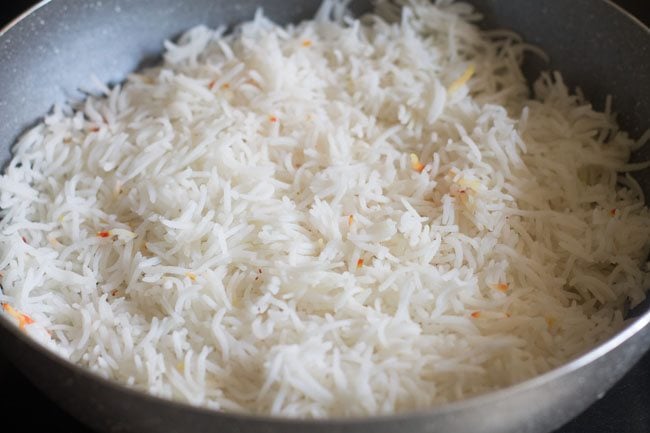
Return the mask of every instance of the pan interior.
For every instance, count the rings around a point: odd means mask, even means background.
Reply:
[[[0,129],[0,161],[5,165],[10,156],[10,147],[20,133],[33,124],[56,102],[83,97],[80,88],[92,90],[91,73],[104,82],[120,83],[127,73],[157,61],[163,41],[200,22],[213,26],[225,23],[233,24],[251,17],[255,7],[254,2],[246,1],[237,3],[199,0],[183,5],[165,0],[154,10],[144,2],[104,1],[101,10],[113,10],[110,23],[101,20],[96,5],[88,5],[82,0],[71,0],[66,8],[60,8],[56,1],[46,5],[32,14],[29,19],[9,31],[0,41],[0,52],[7,60],[7,66],[0,71],[0,82],[5,83],[7,91],[0,102],[0,117],[8,120]],[[527,40],[544,48],[552,58],[549,66],[534,58],[528,58],[524,70],[531,81],[545,68],[561,69],[569,85],[579,85],[595,106],[602,106],[606,93],[614,94],[614,109],[620,113],[621,126],[637,135],[648,127],[650,93],[647,61],[650,57],[639,43],[623,44],[623,49],[610,37],[578,38],[569,45],[557,35],[566,34],[567,29],[562,29],[550,12],[538,20],[528,7],[497,1],[473,1],[485,15],[484,28],[512,28]],[[279,23],[293,22],[312,16],[320,1],[293,2],[296,7],[288,7],[286,2],[275,1],[265,4],[265,12]],[[594,15],[571,23],[569,31],[578,35],[585,34],[586,28],[611,17],[605,3],[597,3]],[[648,38],[644,30],[621,25],[623,42]],[[646,194],[650,193],[650,174],[647,170],[636,175]],[[566,6],[565,14],[578,13],[584,6],[580,0]],[[369,8],[368,2],[354,1],[351,8],[359,14]],[[630,313],[632,318],[649,310],[650,304],[648,300]],[[650,153],[647,146],[634,155],[635,161],[648,159]],[[602,53],[601,57],[582,54],[593,52],[596,46]],[[602,64],[604,58],[610,59],[610,69]],[[140,19],[153,14],[154,18]]]

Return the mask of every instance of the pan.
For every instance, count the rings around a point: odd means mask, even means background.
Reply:
[[[562,367],[506,389],[417,412],[396,415],[346,419],[306,420],[224,413],[152,397],[101,378],[45,350],[4,319],[0,317],[0,349],[33,383],[64,409],[96,430],[111,432],[306,432],[341,433],[406,431],[411,432],[506,432],[537,433],[551,431],[578,414],[611,387],[650,347],[650,306],[648,302],[629,313],[626,327],[610,339]],[[55,103],[82,96],[77,88],[93,88],[89,78],[93,73],[103,82],[118,83],[134,70],[157,62],[162,42],[199,23],[215,27],[222,24],[232,25],[250,18],[261,3],[267,15],[279,23],[296,22],[314,15],[320,0],[229,1],[225,0],[96,0],[53,0],[40,3],[0,32],[0,120],[0,163],[9,161],[11,144]],[[550,64],[531,57],[525,60],[524,71],[531,81],[544,69],[559,69],[571,87],[578,85],[597,108],[611,93],[621,126],[637,136],[650,126],[650,30],[609,2],[593,0],[523,0],[515,2],[492,0],[471,1],[484,16],[484,28],[510,28],[550,54]],[[638,172],[636,176],[647,197],[650,193],[650,172]],[[351,9],[358,14],[370,8],[370,1],[352,1]],[[650,145],[633,155],[637,161],[650,159]]]

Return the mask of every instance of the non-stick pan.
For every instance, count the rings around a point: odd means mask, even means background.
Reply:
[[[404,432],[546,432],[556,428],[586,408],[620,378],[650,346],[650,309],[647,305],[632,313],[626,328],[606,342],[564,366],[510,388],[418,412],[381,417],[311,421],[221,413],[155,398],[100,378],[44,350],[6,320],[0,317],[0,350],[41,389],[65,409],[89,425],[102,431],[159,432]],[[281,23],[295,22],[313,15],[321,0],[95,0],[54,0],[40,4],[0,33],[0,162],[7,163],[14,139],[49,110],[53,103],[81,96],[77,88],[92,89],[91,74],[113,84],[124,79],[127,73],[157,60],[163,41],[198,23],[210,25],[233,24],[251,18],[256,7],[262,5],[267,15]],[[606,95],[611,93],[621,125],[635,136],[650,127],[650,31],[607,1],[595,0],[473,0],[473,4],[485,15],[484,28],[512,28],[528,41],[543,48],[551,58],[550,65],[530,58],[524,66],[529,80],[548,67],[562,71],[569,86],[578,85],[596,107],[603,104]],[[647,197],[650,193],[650,172],[637,175]],[[353,1],[351,7],[357,14],[371,7],[368,1]],[[650,157],[649,145],[634,156],[642,161]]]

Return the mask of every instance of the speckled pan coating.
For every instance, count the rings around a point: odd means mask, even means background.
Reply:
[[[41,349],[0,317],[0,349],[42,390],[72,414],[98,430],[116,432],[313,432],[317,433],[360,432],[438,432],[533,433],[548,432],[578,414],[616,382],[650,346],[650,313],[647,302],[623,332],[570,364],[513,387],[426,411],[396,416],[348,420],[306,421],[224,414],[153,398],[101,379]],[[81,97],[80,88],[92,89],[90,77],[93,72],[100,80],[114,83],[123,80],[127,73],[157,58],[163,41],[200,22],[208,25],[233,24],[249,18],[260,2],[269,16],[283,24],[311,16],[321,0],[274,0],[270,1],[230,0],[55,0],[43,4],[0,35],[0,163],[8,162],[11,144],[23,130],[38,121],[54,102]],[[620,113],[620,125],[636,134],[650,127],[650,31],[606,1],[594,0],[471,0],[485,15],[486,28],[505,27],[517,31],[528,41],[542,47],[551,57],[550,67],[560,69],[569,85],[579,85],[596,106],[601,106],[606,94],[614,95],[614,110]],[[548,66],[532,58],[524,66],[529,79]],[[647,196],[650,192],[650,172],[637,176]],[[352,6],[357,13],[368,9],[369,1],[353,1]],[[634,159],[650,159],[648,145]],[[11,390],[0,390],[6,398]]]

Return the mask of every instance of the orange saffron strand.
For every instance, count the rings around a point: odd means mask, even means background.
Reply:
[[[447,89],[448,93],[453,93],[466,83],[473,76],[475,72],[475,64],[470,64],[460,77],[453,82],[451,84]]]
[[[362,267],[364,263],[364,259],[360,258],[359,260],[358,258],[357,264],[357,268],[361,268]]]
[[[418,156],[412,153],[411,155],[410,153],[411,165],[412,169],[420,173],[422,172],[425,166],[420,162]]]
[[[107,238],[111,236],[111,235],[110,231],[99,231],[98,233],[97,231],[97,236],[101,238]]]
[[[474,311],[476,312],[471,313],[471,317],[474,318],[479,318],[480,316],[480,312],[478,311]]]
[[[303,47],[310,47],[312,45],[312,41],[308,39],[307,39],[303,41],[302,44]]]
[[[278,120],[276,116],[271,115],[270,117],[269,115],[269,121],[273,123],[277,122],[277,120]]]
[[[208,85],[208,89],[211,90],[213,90],[215,85],[216,85],[216,80],[211,80]],[[220,86],[221,91],[222,90],[226,90],[230,88],[230,84],[229,83],[225,83]]]
[[[507,283],[498,283],[494,285],[493,288],[502,292],[506,292],[508,290],[509,286],[509,284]]]
[[[349,214],[348,220],[348,224],[351,226],[353,224],[354,220],[354,216],[351,214],[350,216]]]
[[[5,311],[19,322],[19,329],[23,330],[27,324],[28,325],[34,323],[34,320],[29,316],[16,310],[7,303],[2,303],[2,306]]]

